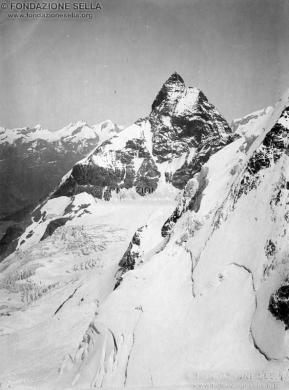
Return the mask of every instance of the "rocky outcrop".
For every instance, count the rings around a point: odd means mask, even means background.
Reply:
[[[157,187],[158,182],[161,175],[158,169],[156,164],[152,158],[145,158],[142,163],[137,173],[134,185],[135,185],[137,193],[143,196],[147,193],[151,193],[155,191]]]
[[[279,288],[276,292],[271,295],[268,308],[272,315],[277,319],[281,321],[285,324],[285,330],[289,330],[289,284],[285,284]]]
[[[4,257],[4,256],[9,254],[13,252],[16,248],[18,243],[18,239],[20,235],[24,232],[24,228],[20,225],[15,225],[9,226],[6,231],[6,232],[0,241],[0,262]]]
[[[50,236],[54,233],[56,229],[65,225],[69,219],[70,218],[65,217],[64,218],[60,218],[53,220],[48,224],[46,229],[45,232],[40,240],[41,241],[45,240],[46,238]]]
[[[109,200],[113,191],[118,192],[122,189],[128,189],[135,187],[136,191],[141,195],[145,195],[145,188],[149,188],[151,193],[155,190],[160,176],[157,167],[146,146],[143,139],[131,139],[126,142],[125,147],[121,150],[115,150],[111,152],[106,152],[106,147],[110,145],[109,142],[102,144],[87,160],[85,164],[79,163],[74,166],[71,174],[68,178],[54,193],[52,197],[65,196],[71,196],[85,191],[100,199]],[[110,160],[108,165],[103,166],[100,164],[95,163],[95,155],[101,158]],[[140,167],[136,169],[136,160],[141,161]]]
[[[257,187],[260,177],[260,171],[269,168],[271,165],[276,163],[284,153],[288,154],[289,138],[289,128],[283,124],[289,113],[289,106],[282,113],[278,121],[266,135],[262,143],[254,152],[249,160],[238,190],[237,197],[238,198],[243,194],[248,194],[252,190]]]
[[[154,111],[156,110],[165,114],[170,114],[174,108],[178,100],[185,90],[185,86],[183,78],[175,71],[164,84],[159,92],[156,97],[152,105],[152,110]]]
[[[21,247],[21,245],[34,234],[33,230],[28,231],[28,233],[24,235],[27,227],[31,225],[33,221],[36,222],[40,222],[44,221],[46,216],[46,212],[41,212],[42,203],[38,207],[33,210],[31,208],[27,208],[24,212],[18,212],[13,215],[13,224],[9,225],[0,241],[0,262],[6,257],[12,253],[17,248],[19,243]]]
[[[131,241],[127,249],[119,263],[119,268],[115,276],[116,280],[115,289],[119,286],[122,280],[124,274],[128,271],[134,269],[136,264],[140,263],[142,259],[141,246],[141,242],[143,231],[147,228],[147,224],[137,229],[137,230],[133,236]]]
[[[193,178],[188,181],[182,194],[180,198],[177,206],[175,210],[162,227],[161,232],[162,236],[165,237],[169,236],[179,218],[188,210],[194,210],[196,213],[199,209],[202,197],[202,194],[208,182],[207,177],[208,170],[203,168],[200,173],[199,173]]]

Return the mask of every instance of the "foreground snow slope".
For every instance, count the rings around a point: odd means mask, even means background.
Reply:
[[[166,214],[172,212],[172,205],[163,202],[115,204],[105,205],[101,202],[96,203],[90,195],[81,194],[75,197],[72,208],[78,210],[71,221],[56,230],[53,235],[25,250],[18,251],[1,264],[0,283],[1,287],[0,304],[1,313],[0,322],[0,349],[6,353],[0,357],[0,373],[10,384],[25,383],[35,384],[36,388],[46,383],[51,383],[57,376],[63,357],[73,353],[95,313],[107,295],[113,290],[115,282],[114,276],[117,270],[120,253],[124,252],[135,229],[145,221],[149,221],[151,214],[161,207]],[[49,213],[60,212],[51,206]],[[80,206],[85,206],[82,210]]]

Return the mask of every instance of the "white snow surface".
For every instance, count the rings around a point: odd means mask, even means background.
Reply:
[[[248,137],[246,138],[255,137],[255,138],[263,132],[267,122],[268,118],[272,113],[273,107],[269,106],[269,107],[256,111],[242,118],[237,119],[233,121],[233,124],[237,126],[236,133]]]
[[[10,313],[0,317],[0,350],[7,352],[0,357],[0,375],[5,385],[13,388],[24,384],[29,388],[53,388],[63,359],[73,354],[100,305],[112,291],[115,283],[114,277],[121,257],[125,251],[136,229],[147,222],[162,209],[158,228],[165,222],[165,217],[173,211],[174,203],[155,201],[98,202],[90,195],[83,193],[76,196],[71,203],[67,196],[50,200],[40,209],[47,212],[47,221],[34,223],[28,228],[35,233],[11,255],[0,264],[0,313]],[[38,241],[45,231],[48,221],[62,216],[70,202],[69,216],[73,218],[64,226],[56,230],[52,236],[43,241]],[[67,303],[57,310],[67,299]]]
[[[175,109],[175,114],[188,114],[192,113],[196,103],[197,103],[198,98],[200,91],[199,89],[191,87],[187,87],[189,88],[186,88],[185,92],[181,97],[178,102]]]

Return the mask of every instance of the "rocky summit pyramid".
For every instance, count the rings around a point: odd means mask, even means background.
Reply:
[[[98,146],[67,173],[52,194],[35,209],[25,223],[24,230],[14,239],[12,252],[0,264],[0,378],[0,382],[7,387],[35,389],[145,388],[190,388],[207,380],[238,388],[248,379],[251,388],[260,384],[260,372],[269,371],[277,383],[288,381],[289,275],[288,251],[289,115],[289,92],[275,105],[233,122],[234,133],[217,110],[198,89],[185,86],[181,77],[175,73],[165,82],[153,103],[150,114]]]
[[[108,200],[116,194],[125,190],[132,190],[140,195],[145,195],[149,193],[158,193],[170,187],[180,189],[184,188],[187,180],[200,170],[202,164],[206,162],[210,156],[237,137],[232,132],[228,124],[200,90],[190,87],[186,87],[183,79],[175,72],[164,84],[153,103],[151,112],[148,117],[139,120],[133,125],[124,130],[120,137],[115,137],[102,144],[97,148],[86,158],[74,166],[71,173],[55,192],[54,197],[65,195],[71,196],[84,191],[93,194],[96,198]]]

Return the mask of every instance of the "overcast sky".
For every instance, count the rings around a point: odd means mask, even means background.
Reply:
[[[102,10],[93,12],[93,20],[27,19],[15,20],[8,19],[8,10],[0,11],[0,43],[1,47],[0,70],[0,126],[9,127],[33,126],[38,123],[54,131],[73,121],[84,120],[91,124],[107,119],[126,125],[149,113],[151,104],[163,82],[175,71],[181,74],[187,84],[202,89],[210,101],[215,104],[228,121],[275,102],[289,86],[289,0],[101,0]]]

